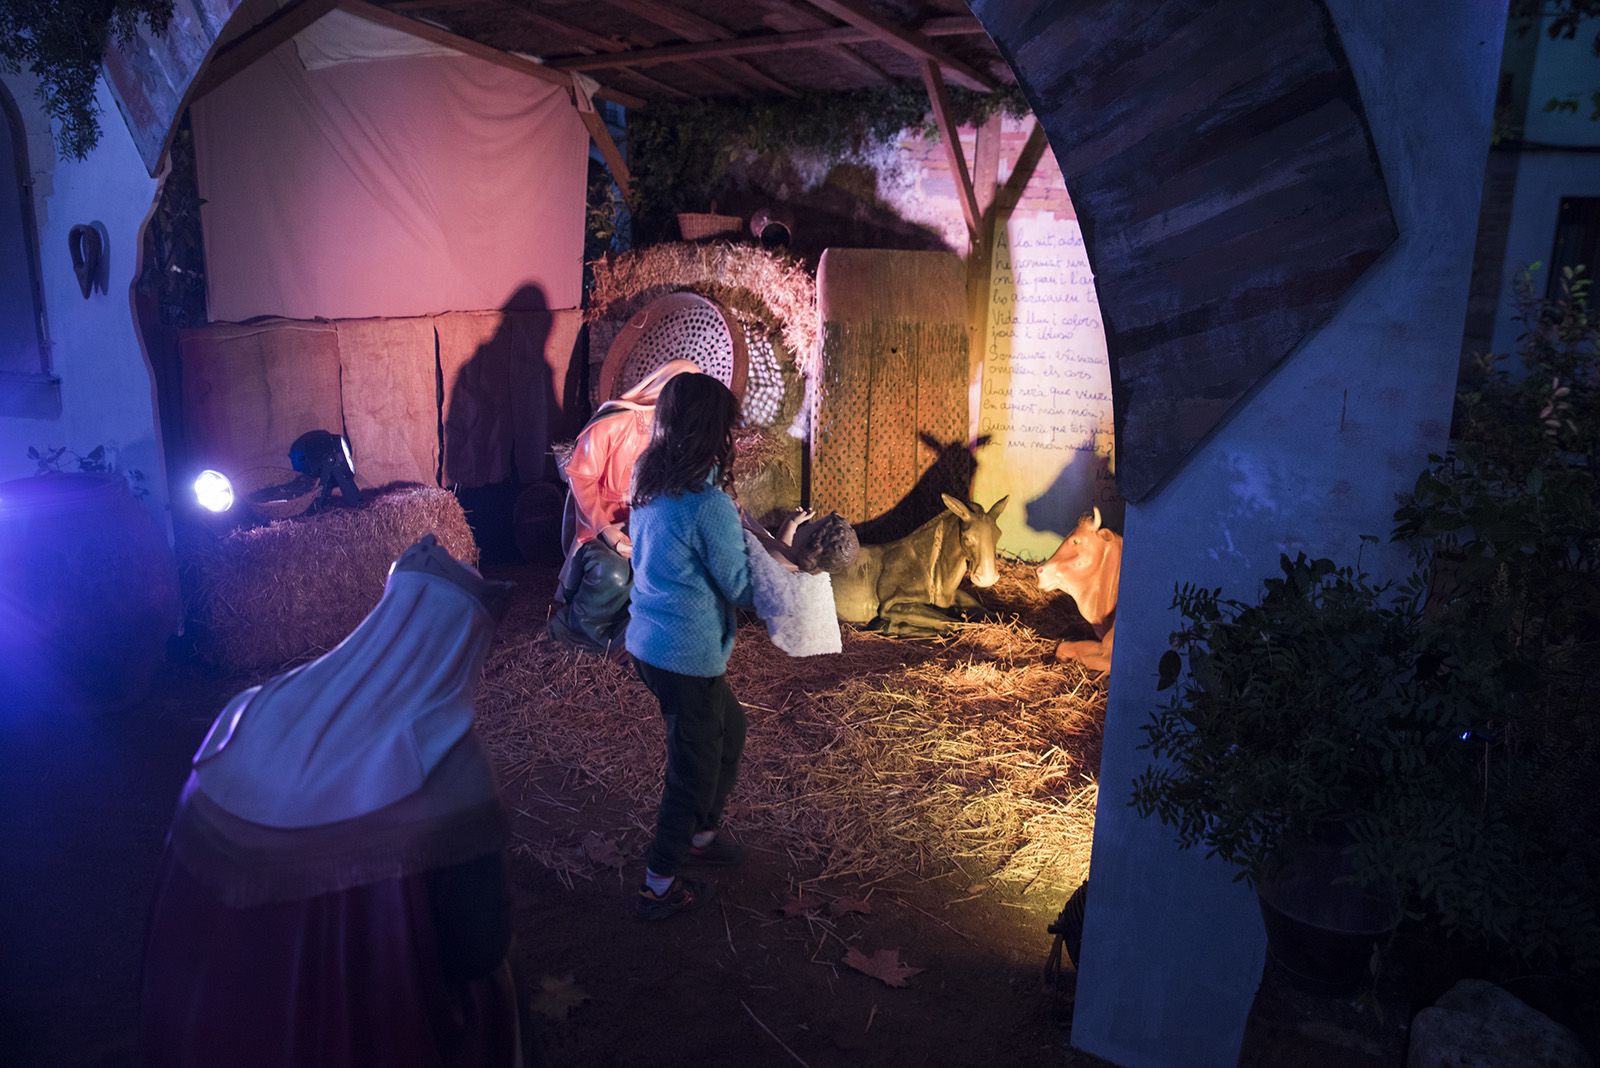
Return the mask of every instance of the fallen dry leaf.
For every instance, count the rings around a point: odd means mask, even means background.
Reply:
[[[854,913],[870,915],[872,911],[869,900],[863,898],[840,897],[829,903],[828,910],[831,916],[838,917],[848,914]]]
[[[532,1006],[535,1011],[551,1020],[564,1021],[571,1011],[588,1000],[588,996],[574,983],[574,977],[569,974],[561,977],[546,976],[541,979],[539,992],[535,995]]]
[[[591,830],[585,836],[582,843],[582,851],[591,862],[604,866],[621,869],[625,862],[618,852],[615,843]]]
[[[902,988],[907,986],[907,979],[926,969],[907,966],[900,961],[900,951],[896,948],[878,950],[869,958],[853,947],[848,949],[843,961],[845,965],[879,980],[890,987]]]
[[[799,915],[820,911],[826,906],[826,902],[819,898],[809,895],[790,896],[782,905],[782,911],[785,917],[792,918]]]

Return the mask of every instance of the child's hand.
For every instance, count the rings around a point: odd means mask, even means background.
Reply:
[[[811,509],[797,509],[786,516],[777,536],[780,541],[787,545],[791,545],[799,526],[815,517],[815,511]]]

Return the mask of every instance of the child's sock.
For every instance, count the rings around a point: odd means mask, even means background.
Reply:
[[[714,829],[696,832],[692,835],[692,846],[695,848],[703,848],[707,846],[715,839],[718,832]]]
[[[674,875],[659,875],[647,867],[645,873],[645,885],[652,893],[659,897],[665,894],[670,888],[674,880]]]

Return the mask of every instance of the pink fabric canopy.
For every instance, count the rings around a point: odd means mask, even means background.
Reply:
[[[587,133],[565,91],[470,56],[420,56],[304,69],[293,47],[283,46],[201,99],[193,108],[211,320],[234,322],[265,314],[299,319],[414,316],[452,310],[566,309],[579,304],[587,153]]]

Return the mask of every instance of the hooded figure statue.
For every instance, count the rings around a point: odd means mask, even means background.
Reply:
[[[394,564],[380,602],[347,639],[324,656],[238,694],[221,711],[196,755],[165,846],[145,954],[141,1030],[148,1062],[163,1065],[357,1065],[521,1064],[532,1044],[521,1023],[509,962],[510,910],[502,853],[508,834],[489,761],[473,727],[473,698],[508,589],[456,561],[429,534]]]
[[[632,583],[631,542],[626,530],[634,465],[652,438],[655,404],[666,383],[679,374],[701,372],[691,359],[674,359],[660,366],[619,397],[603,404],[578,435],[562,471],[569,488],[561,533],[565,555],[549,629],[555,639],[605,654],[621,650]]]

